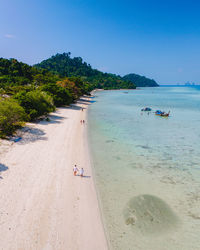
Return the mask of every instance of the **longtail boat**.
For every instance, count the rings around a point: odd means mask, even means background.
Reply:
[[[160,110],[157,110],[155,113],[155,115],[163,117],[169,117],[170,111],[167,113]]]

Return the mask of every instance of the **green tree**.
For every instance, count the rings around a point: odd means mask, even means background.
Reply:
[[[53,100],[52,97],[45,92],[38,90],[33,90],[35,91],[25,92],[27,91],[22,91],[16,94],[14,97],[24,109],[26,112],[28,116],[29,120],[33,120],[39,117],[55,110],[55,108],[53,104]]]
[[[72,79],[72,81],[78,81],[81,79],[83,80],[81,84],[83,89],[87,89],[91,91],[92,89],[97,88],[113,89],[128,88],[132,89],[136,88],[135,84],[122,78],[122,77],[112,74],[104,73],[98,70],[92,68],[90,64],[83,62],[82,58],[78,57],[71,58],[70,53],[64,53],[62,54],[57,54],[48,59],[43,61],[40,63],[35,65],[36,68],[41,69],[45,69],[50,71],[55,74],[60,75],[61,78],[67,77],[71,78],[78,77],[79,80]]]
[[[63,87],[58,85],[55,83],[48,83],[50,84],[46,84],[42,86],[41,85],[41,90],[46,92],[50,95],[52,96],[54,103],[57,106],[69,105],[72,101],[72,97],[67,89],[63,88]]]
[[[0,99],[0,137],[4,137],[7,135],[11,135],[15,130],[17,128],[23,124],[23,121],[27,119],[26,113],[25,112],[23,108],[18,104],[16,100],[14,100],[11,98],[8,98],[4,99]]]

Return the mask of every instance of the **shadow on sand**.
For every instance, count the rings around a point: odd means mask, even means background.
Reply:
[[[21,131],[22,133],[22,137],[21,135],[22,139],[18,142],[16,143],[21,144],[22,144],[22,145],[27,143],[34,142],[40,140],[47,140],[47,137],[45,137],[45,132],[43,130],[36,128],[24,127],[24,129],[23,127]]]
[[[18,134],[10,139],[12,141],[19,144],[24,144],[37,141],[40,140],[47,140],[47,137],[45,137],[45,133],[43,130],[36,128],[32,128],[27,126],[27,127],[22,128]],[[34,123],[42,125],[48,125],[52,124],[61,123],[63,119],[69,119],[66,117],[62,117],[64,116],[59,115],[59,110],[56,115],[54,112],[53,114],[49,114],[47,118],[46,116],[46,120],[44,117]],[[65,109],[82,110],[87,109],[81,106],[82,104],[86,105],[90,105],[92,103],[97,101],[90,100],[94,97],[90,96],[84,96],[87,98],[89,98],[89,100],[85,99],[84,97],[77,100],[77,102],[66,107],[59,107],[59,109]],[[90,176],[83,176],[86,178],[90,178]]]
[[[91,178],[91,176],[88,176],[84,175],[81,177],[82,176],[78,174],[75,176],[78,176],[82,178]]]
[[[48,115],[48,120],[45,120],[45,119],[39,122],[41,125],[45,125],[52,124],[61,123],[63,119],[67,119],[67,118],[57,115],[53,114],[49,114],[51,115]],[[64,109],[63,106],[62,109]]]
[[[83,108],[75,104],[71,104],[68,108],[68,109],[73,109],[73,110],[81,110]],[[84,109],[84,108],[83,109]]]
[[[84,104],[85,105],[89,105],[97,101],[92,100],[91,101],[91,97],[89,97],[90,99],[90,100],[89,100],[82,98],[79,99],[79,101],[78,99],[76,103],[70,105],[70,107],[67,107],[75,110],[77,110],[86,109],[84,108],[80,106],[78,106]]]
[[[0,163],[0,175],[1,173],[2,172],[9,170],[8,169],[8,167],[3,164]],[[0,177],[0,179],[3,179],[1,176]]]
[[[86,99],[82,98],[81,98],[76,102],[82,102],[87,104],[88,102],[88,104],[91,103],[91,100]]]
[[[81,98],[76,102],[79,103],[84,104],[88,104],[88,105],[92,103],[96,102],[96,101],[90,98],[90,100],[86,100],[86,99]]]

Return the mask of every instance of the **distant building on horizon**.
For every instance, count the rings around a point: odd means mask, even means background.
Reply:
[[[189,81],[185,83],[185,86],[192,86],[196,85],[194,82],[190,83]]]

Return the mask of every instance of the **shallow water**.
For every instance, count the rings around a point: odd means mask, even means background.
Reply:
[[[200,240],[198,236],[200,232],[200,213],[199,209],[200,199],[200,87],[160,87],[158,88],[146,88],[138,90],[120,91],[110,91],[96,92],[94,101],[89,110],[89,136],[97,187],[110,248],[115,249],[154,249],[200,249]],[[153,112],[145,113],[140,110],[147,105],[154,110],[160,109],[171,113],[169,118],[157,117]]]

